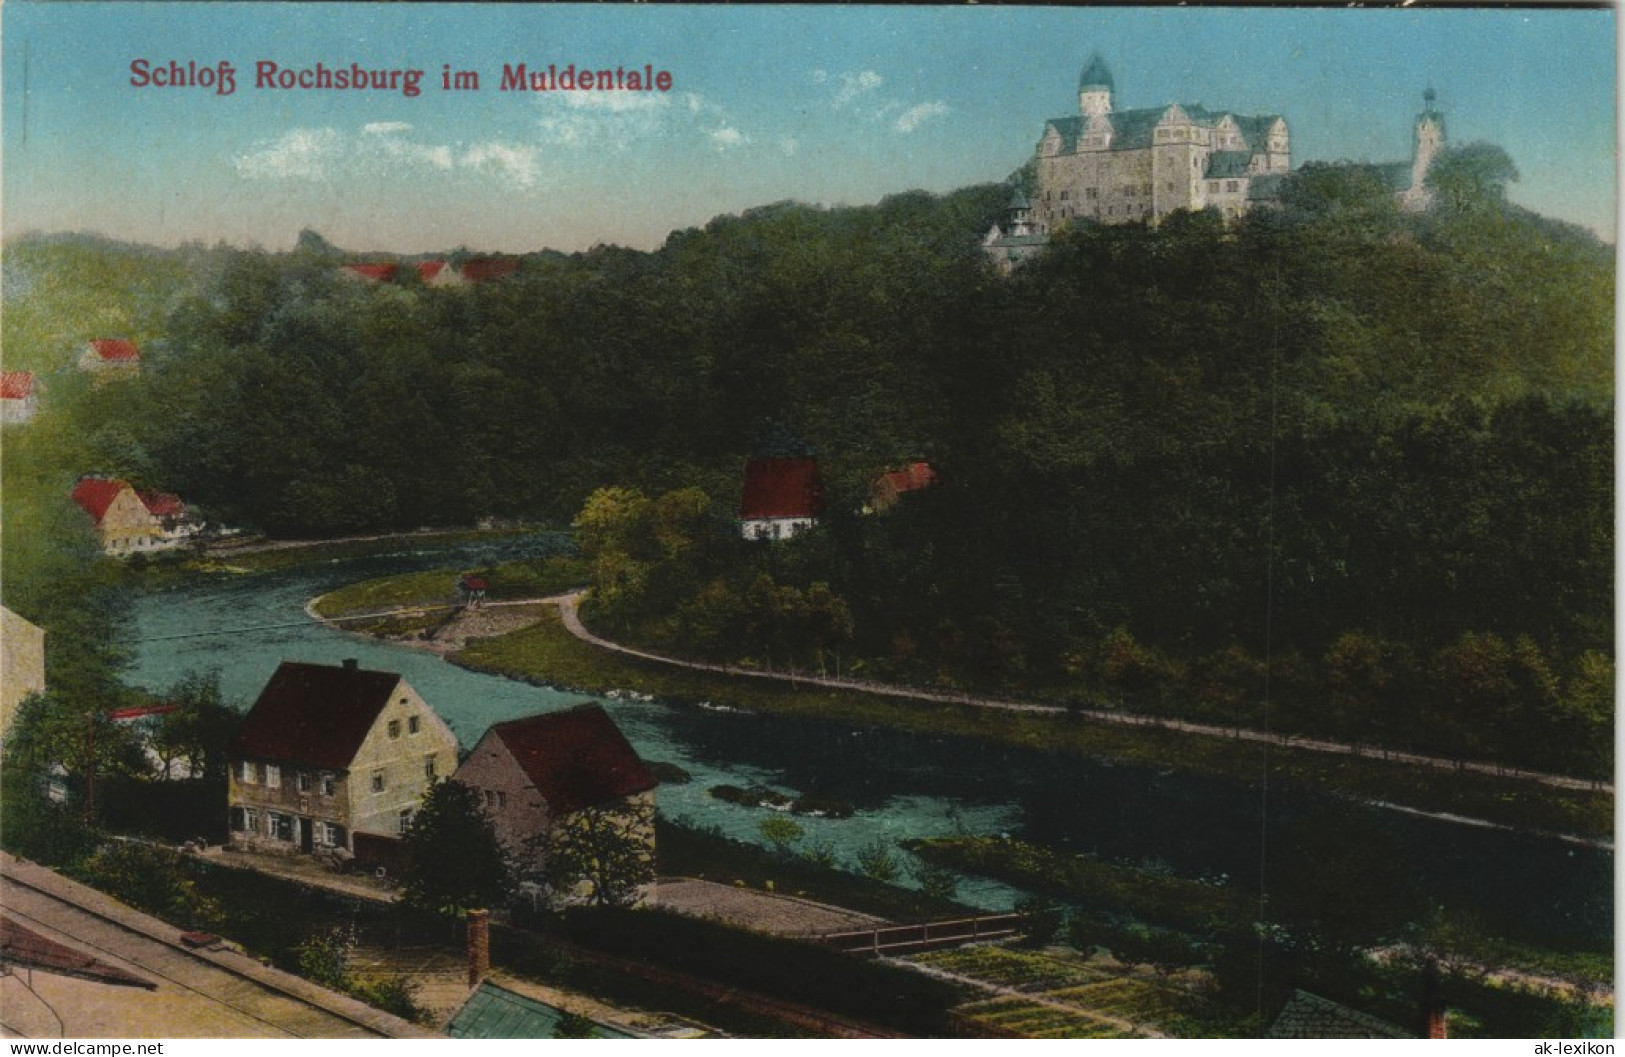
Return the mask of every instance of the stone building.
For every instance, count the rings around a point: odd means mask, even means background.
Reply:
[[[397,837],[405,828],[433,781],[454,771],[459,755],[454,733],[399,674],[361,669],[352,659],[339,666],[286,662],[280,665],[245,718],[231,746],[228,797],[230,837],[234,846],[282,853],[354,852],[358,832]]]
[[[1121,110],[1116,107],[1114,79],[1098,54],[1083,68],[1078,87],[1079,115],[1048,120],[1036,149],[1037,190],[1031,219],[1037,234],[1046,235],[1073,217],[1109,223],[1159,220],[1174,210],[1215,208],[1228,217],[1240,216],[1259,198],[1272,197],[1291,165],[1290,130],[1281,115],[1243,115],[1187,103]]]
[[[646,845],[651,860],[654,852],[653,811],[657,779],[601,706],[591,704],[493,725],[455,772],[454,778],[477,792],[493,822],[498,838],[515,854],[533,853],[545,860],[547,837],[573,816],[592,808],[625,818],[629,836]]]
[[[1033,157],[1034,189],[1030,197],[1018,192],[1003,224],[995,226],[983,240],[984,251],[1005,272],[1032,255],[1062,226],[1080,220],[1109,224],[1136,222],[1157,223],[1174,211],[1214,209],[1229,220],[1278,200],[1282,182],[1291,172],[1291,132],[1280,114],[1245,115],[1186,102],[1135,109],[1118,109],[1113,75],[1097,54],[1085,65],[1078,82],[1078,115],[1047,120]],[[1430,88],[1415,122],[1411,160],[1377,165],[1404,208],[1425,208],[1430,197],[1425,186],[1428,169],[1446,142],[1443,118]]]

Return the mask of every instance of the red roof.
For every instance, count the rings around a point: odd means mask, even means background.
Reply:
[[[156,989],[156,985],[120,968],[98,960],[89,954],[62,944],[24,926],[8,916],[0,916],[0,964],[21,966],[49,973],[106,983]]]
[[[177,495],[170,493],[139,492],[138,496],[151,514],[157,517],[183,517],[186,512],[185,504]]]
[[[92,477],[84,477],[77,483],[72,493],[72,498],[99,525],[105,515],[107,510],[119,493],[130,487],[127,483],[119,479]]]
[[[656,788],[659,782],[600,705],[588,704],[565,710],[498,724],[490,730],[507,748],[553,812],[565,814]]]
[[[936,473],[927,462],[915,462],[903,470],[887,472],[884,477],[898,493],[923,490],[936,482]]]
[[[448,267],[446,261],[421,261],[415,266],[421,278],[425,281],[432,280]]]
[[[121,339],[95,339],[88,344],[102,362],[136,362],[140,358],[136,344],[132,341]]]
[[[475,282],[501,278],[514,274],[519,268],[519,259],[511,257],[484,257],[467,259],[461,269],[461,275],[465,280]]]
[[[345,667],[283,661],[243,721],[231,745],[230,756],[337,769],[348,767],[401,679],[399,674]]]
[[[34,376],[32,372],[24,371],[5,371],[0,373],[0,398],[6,399],[25,400],[29,398],[32,393],[34,384]]]
[[[161,715],[176,712],[180,706],[172,704],[137,706],[109,710],[105,713],[109,719],[115,721],[131,720],[153,715]]]
[[[343,265],[345,270],[359,277],[375,282],[384,282],[393,280],[398,273],[399,265],[395,262],[379,262],[377,263],[364,263]]]
[[[818,513],[822,491],[815,459],[753,459],[746,465],[741,512],[742,519],[814,517]]]

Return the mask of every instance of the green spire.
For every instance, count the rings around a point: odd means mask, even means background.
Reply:
[[[1114,91],[1115,86],[1111,73],[1099,53],[1094,52],[1080,74],[1079,89],[1102,88]]]

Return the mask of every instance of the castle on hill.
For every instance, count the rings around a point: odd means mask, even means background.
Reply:
[[[990,230],[983,248],[1006,269],[1043,247],[1050,234],[1075,219],[1101,223],[1158,222],[1175,210],[1215,209],[1227,219],[1237,218],[1253,208],[1278,202],[1281,183],[1291,170],[1291,133],[1280,114],[1249,115],[1180,103],[1147,108],[1118,110],[1112,73],[1097,53],[1083,66],[1078,85],[1078,115],[1047,120],[1033,157],[1037,188],[1030,197],[1018,190],[1012,198],[1005,223]],[[1420,208],[1426,204],[1425,173],[1445,141],[1443,120],[1429,88],[1414,128],[1412,160],[1377,166],[1404,208]]]

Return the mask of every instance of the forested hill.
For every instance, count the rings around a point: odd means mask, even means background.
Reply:
[[[440,289],[409,268],[382,284],[342,276],[346,255],[309,233],[291,253],[196,247],[164,252],[82,238],[24,240],[5,247],[6,362],[43,372],[43,413],[6,434],[9,555],[34,497],[33,527],[77,523],[62,507],[76,474],[100,471],[180,494],[217,520],[288,536],[466,523],[483,516],[569,519],[598,487],[703,491],[724,530],[751,455],[816,455],[829,502],[820,532],[765,561],[781,583],[829,582],[851,605],[858,649],[922,670],[972,667],[984,683],[1105,661],[1078,643],[1113,643],[1128,679],[1154,671],[1132,636],[1185,658],[1232,646],[1261,651],[1269,620],[1282,643],[1319,655],[1350,631],[1430,649],[1471,634],[1529,638],[1554,663],[1571,666],[1611,650],[1613,252],[1589,235],[1506,204],[1504,154],[1467,148],[1435,165],[1437,205],[1425,214],[1399,213],[1378,173],[1358,166],[1307,166],[1288,183],[1283,205],[1227,226],[1212,214],[1176,214],[1158,227],[1077,225],[1008,278],[984,261],[978,242],[1008,200],[1005,186],[900,195],[854,209],[775,204],[673,234],[660,250],[530,254],[508,277]],[[941,482],[884,519],[855,516],[877,472],[927,458]],[[85,340],[128,336],[142,343],[141,376],[96,387],[70,365]],[[646,596],[644,613],[671,612],[683,599]]]

